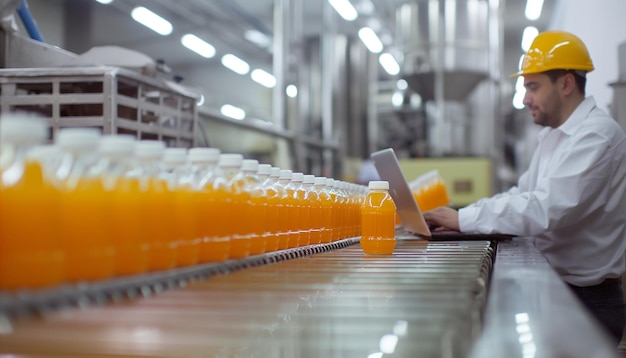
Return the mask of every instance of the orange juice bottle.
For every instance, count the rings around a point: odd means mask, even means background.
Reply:
[[[246,216],[250,222],[251,235],[250,252],[251,255],[256,255],[264,253],[266,249],[266,238],[264,235],[264,226],[267,220],[266,206],[267,207],[265,190],[261,183],[257,173],[259,169],[259,164],[257,160],[248,159],[244,159],[242,163],[241,171],[246,181],[246,188],[250,195],[250,199]]]
[[[176,265],[176,252],[173,237],[173,222],[171,214],[172,204],[171,194],[166,181],[161,176],[163,170],[161,162],[165,148],[164,142],[153,140],[143,140],[136,143],[135,148],[135,158],[138,166],[129,173],[129,177],[139,180],[142,209],[141,223],[148,246],[148,271],[168,270]]]
[[[304,173],[293,173],[292,178],[292,183],[294,199],[294,203],[297,213],[297,218],[293,228],[296,233],[295,238],[290,237],[292,241],[289,246],[296,245],[292,247],[307,246],[310,240],[309,225],[309,205],[306,191],[303,187]],[[295,241],[296,237],[298,241]]]
[[[266,210],[267,217],[265,231],[264,235],[266,236],[266,252],[271,252],[279,250],[279,235],[280,225],[279,221],[280,195],[279,189],[276,187],[280,173],[280,169],[276,167],[272,167],[270,170],[270,174],[267,179],[264,180],[262,184],[265,190],[267,207]],[[262,169],[260,165],[259,173]]]
[[[370,181],[368,186],[369,191],[361,207],[362,229],[360,243],[365,254],[392,254],[394,250],[396,242],[395,237],[395,213],[396,207],[388,191],[389,186],[387,181]]]
[[[191,148],[188,153],[188,158],[190,165],[190,175],[193,188],[195,192],[196,220],[196,236],[199,240],[199,249],[198,256],[199,262],[222,261],[228,257],[228,241],[220,241],[216,240],[216,220],[215,216],[218,212],[218,208],[215,204],[215,195],[212,189],[212,184],[218,174],[217,169],[217,165],[219,158],[220,150],[216,148]]]
[[[219,167],[224,173],[229,185],[228,192],[229,199],[228,204],[231,210],[230,215],[226,223],[227,227],[231,234],[229,258],[245,258],[250,254],[251,236],[251,223],[250,219],[247,215],[250,202],[250,195],[247,189],[246,181],[240,170],[243,160],[243,156],[239,154],[220,154]]]
[[[187,150],[183,148],[165,148],[163,159],[165,170],[163,174],[167,181],[173,203],[171,210],[173,221],[173,228],[172,232],[176,253],[176,266],[187,266],[197,264],[199,259],[199,238],[197,237],[196,216],[195,193],[190,175],[190,166],[187,165]]]
[[[113,276],[115,272],[115,250],[110,228],[110,213],[107,206],[110,196],[105,190],[102,177],[92,169],[97,159],[97,151],[100,134],[98,130],[87,128],[69,128],[60,131],[56,140],[63,153],[62,163],[57,170],[57,177],[61,184],[59,203],[59,210],[60,238],[66,252],[66,278],[73,282],[84,280],[98,280]]]
[[[432,170],[413,181],[410,185],[418,205],[422,211],[428,211],[440,206],[445,206],[450,204],[450,201],[445,184],[439,175],[438,170]]]
[[[308,216],[308,220],[306,223],[306,228],[309,232],[309,244],[317,244],[321,243],[322,231],[322,207],[321,200],[317,191],[317,189],[314,185],[316,179],[314,175],[304,175],[303,183],[303,187],[306,191],[307,202],[309,207]]]
[[[41,164],[27,157],[27,152],[34,144],[42,142],[45,138],[47,125],[43,119],[5,114],[0,120],[0,290],[37,289],[58,284],[64,280],[65,258],[58,236],[57,223],[57,208],[58,192],[51,182],[52,177],[45,177]]]
[[[287,195],[287,204],[289,208],[288,235],[288,248],[295,248],[299,246],[300,240],[300,232],[301,216],[302,214],[300,200],[297,191],[301,183],[303,174],[301,173],[292,173],[291,180],[285,187],[285,191]]]
[[[341,223],[340,202],[335,188],[335,184],[336,180],[332,178],[327,178],[327,190],[330,196],[332,205],[331,226],[331,242],[334,242],[340,239],[341,231]]]
[[[133,166],[132,158],[135,144],[134,137],[127,135],[117,135],[115,136],[105,136],[101,139],[99,151],[101,159],[92,169],[103,179],[104,188],[108,195],[107,209],[110,219],[111,238],[116,251],[115,266],[115,275],[118,276],[142,273],[147,270],[148,260],[147,241],[144,235],[141,216],[142,212],[142,206],[139,182],[138,178],[131,178],[126,176]]]
[[[278,230],[278,249],[283,250],[289,248],[289,240],[291,228],[291,223],[296,216],[294,209],[292,197],[287,190],[287,186],[291,183],[292,171],[284,169],[280,171],[278,183],[275,186],[278,192],[279,198],[278,221],[279,225]]]
[[[320,243],[327,243],[331,242],[332,238],[332,205],[333,207],[332,199],[327,189],[327,177],[316,177],[314,186],[318,195],[320,200],[321,210],[321,224],[320,228],[321,234]]]

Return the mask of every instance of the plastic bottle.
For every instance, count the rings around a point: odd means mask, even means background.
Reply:
[[[280,200],[281,192],[277,186],[280,175],[280,169],[276,167],[272,167],[268,178],[262,184],[265,190],[267,206],[266,211],[267,217],[266,234],[265,232],[266,240],[266,252],[272,252],[279,249],[280,218],[279,217],[281,203]]]
[[[115,253],[110,224],[110,213],[107,209],[109,196],[104,187],[103,178],[91,170],[98,159],[97,150],[100,138],[99,130],[87,128],[67,128],[58,132],[57,143],[63,153],[63,159],[56,172],[61,185],[59,207],[60,239],[66,251],[66,276],[68,280],[74,282],[82,280],[97,280],[113,276],[115,271]]]
[[[314,186],[316,177],[312,175],[304,175],[303,183],[303,187],[306,191],[306,197],[308,198],[309,212],[308,228],[309,234],[309,244],[317,244],[321,243],[322,233],[322,204],[316,187]]]
[[[321,209],[321,226],[322,224],[321,233],[321,243],[328,243],[332,241],[332,226],[333,222],[332,218],[333,212],[333,202],[329,192],[328,193],[327,178],[325,177],[316,177],[315,180],[315,187],[317,192],[320,199]]]
[[[176,254],[173,233],[173,222],[171,214],[172,201],[166,180],[161,177],[163,170],[162,161],[165,145],[163,141],[143,140],[136,143],[135,148],[135,158],[137,162],[137,168],[129,173],[129,177],[138,178],[141,190],[143,209],[143,224],[144,234],[148,242],[148,271],[154,271],[172,269],[176,263]]]
[[[217,201],[218,191],[214,190],[213,185],[215,181],[221,175],[217,166],[219,160],[220,150],[216,148],[193,148],[189,150],[188,159],[191,165],[190,175],[196,192],[196,224],[197,232],[196,236],[200,239],[199,248],[199,262],[223,261],[228,258],[229,245],[228,236],[218,241],[217,222],[220,219],[216,217],[222,212]],[[226,181],[222,176],[221,180],[225,191]]]
[[[47,124],[42,119],[17,115],[5,115],[0,120],[0,290],[35,289],[58,284],[65,278],[65,256],[58,239],[57,220],[58,209],[57,205],[58,191],[50,183],[50,178],[45,177],[41,165],[37,162],[26,159],[27,152],[33,145],[44,142]]]
[[[450,199],[444,182],[437,170],[432,170],[414,180],[410,184],[411,189],[420,209],[423,211],[431,210],[440,206],[446,206],[450,204]]]
[[[115,272],[116,276],[128,275],[141,273],[147,271],[148,261],[148,245],[143,228],[142,209],[142,198],[138,179],[128,177],[128,173],[134,165],[132,161],[135,144],[135,138],[128,135],[102,136],[99,149],[101,159],[92,169],[94,173],[102,178],[108,201],[107,211],[110,216],[110,222],[111,238],[116,251]]]
[[[360,243],[365,254],[392,254],[394,250],[396,242],[395,237],[395,213],[396,207],[388,191],[390,186],[387,181],[370,181],[368,186],[369,191],[361,207],[362,229]]]
[[[247,191],[246,186],[246,181],[240,170],[243,160],[243,156],[239,154],[220,154],[219,166],[228,182],[229,188],[229,200],[227,203],[231,211],[227,221],[219,225],[225,225],[231,234],[229,258],[245,258],[250,254],[251,232],[251,222],[247,214],[247,209],[250,199],[250,195]]]
[[[166,170],[166,179],[168,183],[168,188],[171,193],[172,206],[170,210],[172,217],[173,228],[172,232],[176,253],[176,266],[187,266],[197,264],[199,259],[199,244],[200,240],[197,236],[196,217],[195,192],[193,188],[193,179],[190,174],[191,167],[187,165],[187,150],[183,148],[165,148],[163,160]]]
[[[279,196],[278,213],[278,249],[283,250],[288,248],[292,221],[295,221],[295,210],[294,210],[292,197],[287,190],[287,186],[290,184],[292,176],[292,170],[280,170],[278,183],[275,186]]]
[[[289,248],[292,248],[309,245],[309,236],[308,227],[309,215],[308,200],[305,189],[303,189],[303,185],[304,173],[293,173],[291,183],[287,186],[287,190],[291,192],[293,203],[293,210],[295,210],[295,217],[291,219],[292,222],[289,239]]]
[[[266,210],[267,206],[266,197],[266,192],[257,174],[259,168],[259,164],[257,160],[248,159],[244,159],[242,163],[241,171],[246,181],[246,189],[250,196],[249,203],[247,207],[247,220],[251,223],[250,231],[251,238],[250,249],[250,255],[258,255],[264,253],[266,249],[266,237],[263,235],[265,231],[264,227],[267,220],[267,215]]]

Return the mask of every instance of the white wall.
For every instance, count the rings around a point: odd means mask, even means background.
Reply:
[[[588,74],[587,95],[594,96],[599,107],[608,112],[612,101],[613,91],[609,84],[618,80],[618,72],[617,49],[618,45],[626,40],[626,0],[558,0],[549,29],[569,31],[580,37],[587,46],[596,70]]]
[[[64,28],[62,24],[65,22],[63,0],[28,0],[29,9],[45,42],[52,45],[58,46],[62,48],[64,47]],[[29,37],[21,25],[21,21],[16,14],[16,21],[19,25],[20,31],[25,37]]]

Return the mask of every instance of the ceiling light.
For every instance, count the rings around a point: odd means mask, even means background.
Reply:
[[[241,75],[244,75],[248,73],[250,69],[248,63],[235,56],[231,54],[227,54],[222,57],[221,62],[224,66],[233,71]]]
[[[518,76],[515,85],[515,91],[519,92],[521,91],[525,91],[524,82],[524,77],[522,76]]]
[[[260,69],[254,69],[251,74],[251,78],[256,82],[268,88],[272,88],[276,85],[276,81],[275,77],[271,74],[267,72]]]
[[[255,44],[260,47],[265,48],[270,46],[271,44],[271,39],[266,35],[256,30],[248,30],[244,33],[244,37],[249,41]]]
[[[168,35],[172,33],[173,27],[171,23],[162,17],[158,15],[150,10],[144,7],[137,7],[132,10],[131,15],[134,20],[151,29],[159,34],[164,36]]]
[[[408,84],[406,80],[402,79],[401,79],[397,81],[396,85],[398,89],[402,90],[406,90],[408,88]]]
[[[294,85],[288,85],[286,88],[286,93],[290,98],[294,98],[297,97],[298,91],[296,86]]]
[[[383,50],[383,45],[382,43],[376,34],[372,29],[367,27],[363,27],[358,31],[358,35],[361,40],[370,51],[374,53],[379,53]]]
[[[349,0],[328,0],[331,5],[343,19],[347,21],[351,21],[355,20],[358,16],[356,9],[352,5]]]
[[[391,100],[392,104],[395,107],[401,107],[404,101],[404,97],[402,93],[398,91],[397,91],[393,93]]]
[[[538,34],[538,30],[537,28],[532,26],[527,26],[523,31],[521,46],[522,50],[526,52],[529,50],[532,43],[535,38]]]
[[[98,3],[103,4],[109,4],[113,2],[113,0],[96,0]]]
[[[221,114],[228,117],[238,120],[242,120],[246,117],[246,112],[242,109],[238,107],[228,104],[224,104],[220,109]]]
[[[528,20],[538,20],[541,15],[544,0],[527,0],[527,2],[525,10],[525,15]]]
[[[384,53],[379,56],[379,62],[388,74],[392,75],[396,75],[400,73],[400,68],[398,63],[393,56],[389,53]]]
[[[211,58],[215,56],[216,50],[212,45],[201,39],[195,35],[191,34],[186,34],[181,38],[181,42],[185,47],[198,54],[206,58]]]

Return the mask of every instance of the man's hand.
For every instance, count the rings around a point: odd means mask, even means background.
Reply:
[[[458,213],[457,211],[451,208],[447,207],[439,207],[432,210],[423,213],[424,217],[429,227],[433,228],[437,231],[447,230],[458,231],[460,230],[459,226]]]

